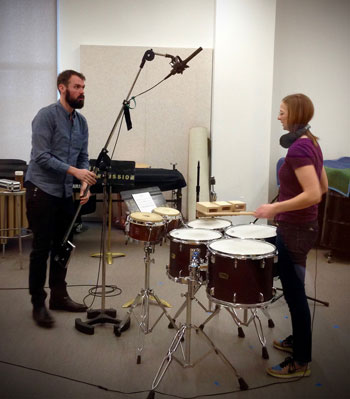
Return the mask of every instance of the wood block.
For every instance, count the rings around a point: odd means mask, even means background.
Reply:
[[[206,214],[207,213],[212,214],[210,213],[215,213],[219,212],[220,208],[220,206],[212,202],[197,202],[196,205],[196,210],[198,211]]]
[[[214,204],[218,205],[220,208],[219,212],[231,211],[232,207],[232,204],[226,201],[215,201]]]
[[[241,201],[228,201],[231,205],[231,211],[235,212],[244,211],[246,210],[246,203]]]

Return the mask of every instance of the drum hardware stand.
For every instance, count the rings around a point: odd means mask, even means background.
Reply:
[[[211,177],[210,178],[210,183],[211,187],[210,194],[210,202],[215,202],[217,199],[217,195],[215,191],[214,190],[214,185],[216,184],[215,177],[213,176]]]
[[[107,246],[107,251],[105,255],[107,258],[107,262],[110,266],[113,262],[113,258],[122,257],[126,256],[125,255],[124,253],[115,253],[111,252],[111,233],[112,213],[112,187],[113,186],[109,185],[109,195],[108,216],[108,225]],[[101,257],[101,253],[94,253],[90,255],[92,256],[90,257]]]
[[[211,312],[211,309],[207,309],[195,296],[203,284],[201,283],[196,282],[194,285],[193,294],[193,300],[195,300],[200,307],[206,312]],[[187,303],[187,300],[185,300],[183,304],[180,307],[172,319],[175,324],[177,318],[182,312],[186,307]],[[172,323],[169,323],[168,327],[169,329],[173,329],[174,328]],[[182,296],[186,296],[186,294],[181,294]],[[211,304],[211,302],[208,303]]]
[[[150,287],[150,264],[154,262],[154,258],[151,260],[151,255],[155,250],[154,244],[145,241],[144,247],[145,257],[144,255],[145,271],[145,287],[137,295],[133,303],[129,309],[125,318],[119,325],[114,327],[115,332],[118,337],[120,335],[119,331],[123,329],[125,324],[130,320],[130,316],[136,307],[141,304],[140,321],[134,313],[134,315],[139,325],[139,342],[141,342],[137,349],[138,353],[137,358],[137,364],[141,364],[141,355],[144,345],[144,335],[151,333],[163,315],[165,315],[173,325],[173,327],[177,329],[176,325],[168,314],[162,301],[154,292]],[[156,303],[153,303],[160,307],[162,311],[160,315],[151,327],[149,317],[150,316],[149,307],[151,298],[155,299]],[[143,334],[141,339],[140,340],[141,334]]]
[[[147,399],[152,399],[155,395],[155,390],[160,383],[172,361],[175,360],[184,368],[193,367],[206,357],[212,352],[218,355],[221,359],[233,372],[238,380],[241,390],[247,390],[248,386],[242,377],[240,377],[235,368],[219,349],[214,344],[208,336],[199,328],[192,324],[191,320],[192,314],[192,303],[194,296],[196,285],[199,275],[199,266],[200,262],[199,257],[199,252],[194,251],[189,266],[189,276],[186,277],[188,289],[186,295],[186,323],[179,328],[173,340],[172,341],[167,353],[163,360],[153,381],[151,390],[148,395]],[[205,339],[211,349],[205,354],[194,362],[191,362],[191,330],[193,329]],[[180,344],[183,360],[178,359],[174,354]],[[184,349],[181,343],[184,338],[185,342],[185,347]]]
[[[215,316],[219,313],[222,306],[226,309],[231,316],[238,327],[238,335],[240,338],[244,338],[245,334],[241,326],[245,326],[248,327],[252,320],[254,323],[255,329],[257,333],[260,342],[262,346],[262,356],[265,360],[269,358],[268,352],[266,346],[266,339],[264,335],[262,326],[261,321],[257,312],[260,308],[264,314],[267,306],[252,308],[250,306],[251,315],[248,320],[248,307],[240,307],[240,309],[243,309],[243,321],[238,317],[236,309],[232,306],[220,305],[216,305],[214,311],[199,327],[202,331],[205,325]],[[255,318],[257,319],[259,324],[257,325]]]
[[[119,328],[121,321],[116,318],[116,309],[106,309],[105,305],[106,289],[106,284],[105,280],[106,274],[106,252],[105,248],[106,240],[106,223],[107,201],[107,173],[105,169],[103,176],[103,209],[102,232],[101,236],[102,252],[101,256],[102,266],[102,270],[101,274],[102,282],[101,286],[102,290],[101,295],[101,309],[96,310],[90,309],[87,312],[87,316],[88,320],[84,322],[79,318],[75,319],[75,328],[79,331],[89,335],[94,335],[94,324],[102,324],[109,323],[119,327],[114,329],[114,333],[119,336],[122,331],[127,330],[130,326],[130,318],[123,321],[123,325]]]

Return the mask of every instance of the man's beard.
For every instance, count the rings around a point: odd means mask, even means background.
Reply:
[[[82,95],[80,96],[76,99],[72,99],[70,95],[70,92],[67,88],[66,95],[66,100],[69,105],[74,109],[81,109],[84,105],[84,96]]]

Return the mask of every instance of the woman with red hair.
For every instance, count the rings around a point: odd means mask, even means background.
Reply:
[[[278,251],[278,271],[286,301],[290,310],[292,326],[292,334],[282,341],[274,341],[273,346],[292,355],[276,366],[268,368],[266,373],[279,378],[289,378],[306,376],[310,375],[310,369],[312,342],[311,317],[305,291],[305,276],[307,255],[317,239],[318,231],[318,204],[321,200],[322,196],[328,189],[328,181],[323,165],[323,155],[316,136],[311,133],[309,123],[313,116],[314,110],[312,101],[304,94],[287,95],[282,101],[278,118],[284,128],[288,133],[280,137],[280,144],[289,150],[279,171],[280,190],[277,202],[270,204],[264,204],[255,210],[256,218],[263,218],[274,219],[277,226],[276,246]]]

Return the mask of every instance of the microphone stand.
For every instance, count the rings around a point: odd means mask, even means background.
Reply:
[[[136,83],[146,61],[151,61],[155,58],[155,54],[171,58],[172,71],[161,81],[157,85],[171,76],[184,71],[188,67],[187,63],[199,53],[203,49],[200,47],[191,54],[183,62],[179,56],[175,57],[168,54],[160,54],[154,53],[152,49],[145,52],[137,74],[117,117],[107,140],[98,157],[94,168],[95,172],[99,169],[102,173],[103,179],[103,224],[101,237],[102,243],[102,251],[101,255],[102,265],[102,276],[101,309],[97,310],[88,310],[87,315],[89,320],[84,322],[80,319],[75,319],[75,326],[78,331],[91,335],[94,335],[94,325],[109,323],[114,324],[114,332],[116,336],[120,336],[121,332],[127,330],[130,326],[130,317],[122,321],[117,319],[115,309],[105,309],[105,295],[106,251],[105,245],[106,237],[106,233],[107,191],[107,180],[108,172],[111,167],[111,160],[108,154],[108,146],[111,140],[115,130],[124,112],[128,129],[132,129],[128,112],[128,106],[130,102],[130,97]],[[139,94],[140,95],[152,89]]]
[[[82,321],[79,317],[75,321],[75,328],[79,331],[89,335],[94,335],[94,325],[107,323],[114,324],[114,333],[118,336],[130,327],[130,318],[126,322],[124,321],[122,328],[118,328],[121,320],[116,319],[116,309],[106,309],[105,305],[106,289],[106,284],[105,280],[106,272],[106,247],[105,243],[106,239],[106,224],[107,202],[107,180],[108,172],[111,167],[111,160],[108,154],[108,146],[111,140],[115,130],[122,116],[125,107],[128,103],[131,94],[138,79],[142,69],[146,61],[152,61],[154,58],[154,54],[152,50],[147,50],[144,55],[139,69],[126,98],[123,102],[123,104],[106,142],[97,159],[94,171],[100,170],[102,172],[103,188],[103,209],[102,232],[101,236],[102,248],[101,254],[102,268],[101,278],[102,282],[101,287],[101,309],[96,310],[90,309],[87,312],[88,321]]]

